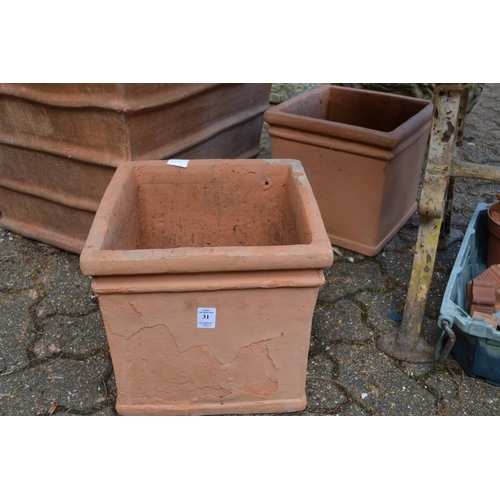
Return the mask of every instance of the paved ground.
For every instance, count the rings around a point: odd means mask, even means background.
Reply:
[[[320,293],[313,322],[307,385],[308,407],[301,415],[500,415],[500,388],[467,376],[450,356],[442,366],[405,363],[389,358],[377,349],[375,342],[379,336],[397,329],[399,323],[389,318],[390,313],[402,313],[412,261],[412,246],[416,239],[418,218],[414,217],[392,240],[377,257],[369,258],[341,249],[332,267],[326,273],[326,284]],[[0,229],[0,415],[113,415],[116,390],[106,337],[97,301],[90,291],[90,279],[82,276],[76,256]],[[463,155],[466,160],[500,165],[500,84],[489,84],[485,88],[477,104],[467,119]],[[478,202],[495,202],[500,185],[483,181],[461,180],[456,183],[452,224],[455,229],[464,231]],[[434,345],[439,330],[436,325],[443,292],[460,245],[458,241],[438,254],[435,272],[424,323],[424,336]],[[264,127],[261,158],[270,158],[269,138]]]

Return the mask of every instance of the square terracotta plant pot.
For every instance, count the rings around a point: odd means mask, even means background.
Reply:
[[[302,162],[316,197],[331,243],[368,256],[376,255],[413,214],[417,207],[417,195],[431,123],[432,103],[425,100],[377,92],[325,85],[299,95],[267,111],[263,119],[269,123],[273,158],[295,158]]]
[[[258,155],[264,112],[268,107],[270,84],[0,84],[0,210],[3,215],[0,226],[75,253],[81,252],[100,200],[117,166],[124,161],[172,158],[250,158]]]
[[[305,382],[312,318],[319,288],[324,282],[323,270],[333,263],[333,254],[315,199],[300,162],[293,160],[191,160],[184,169],[161,162],[128,162],[119,167],[102,200],[80,259],[82,272],[93,277],[93,290],[98,296],[114,368],[117,387],[117,412],[124,415],[238,414],[298,411],[306,407]]]

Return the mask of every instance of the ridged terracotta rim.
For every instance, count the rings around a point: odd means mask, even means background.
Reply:
[[[301,193],[300,203],[303,203],[306,222],[311,239],[310,244],[298,244],[274,246],[252,246],[184,247],[165,249],[105,250],[105,238],[108,221],[115,208],[120,192],[120,188],[134,169],[143,166],[159,168],[166,168],[165,161],[127,162],[119,166],[101,202],[80,259],[80,265],[84,274],[93,276],[114,275],[132,275],[174,273],[207,273],[231,271],[254,271],[288,269],[324,269],[330,267],[333,261],[333,252],[311,187],[300,162],[296,160],[190,160],[188,168],[195,169],[204,165],[208,162],[215,162],[233,169],[277,165],[290,166],[290,180],[296,183]]]
[[[205,92],[220,86],[229,84],[212,83],[200,84],[191,84],[191,87],[186,88],[186,84],[182,84],[183,88],[174,88],[175,84],[158,85],[142,92],[142,95],[126,96],[126,84],[106,84],[108,92],[104,92],[104,86],[92,84],[74,84],[74,90],[67,92],[57,92],[57,86],[67,88],[68,84],[10,84],[0,83],[0,94],[3,94],[57,107],[93,107],[113,110],[119,112],[130,112],[139,111],[169,104],[186,98],[194,94]],[[89,87],[88,95],[83,94],[78,87],[85,87]],[[93,87],[93,91],[89,90]]]
[[[283,126],[290,129],[305,130],[311,133],[333,138],[337,137],[348,140],[379,147],[383,149],[392,150],[415,133],[416,129],[423,127],[422,133],[430,129],[431,124],[430,120],[432,113],[433,105],[430,101],[409,97],[389,94],[361,89],[324,85],[294,97],[266,111],[264,115],[264,120],[271,125],[276,127]],[[423,108],[417,113],[395,129],[389,132],[385,132],[348,124],[343,124],[303,115],[295,114],[288,110],[303,99],[304,95],[328,97],[331,92],[370,94],[388,99],[422,104]]]
[[[64,143],[61,145],[57,140],[27,136],[21,134],[13,135],[0,132],[0,142],[6,145],[63,157],[69,157],[82,162],[116,168],[125,158],[119,158],[116,154],[100,151],[94,151],[85,146]],[[175,150],[168,142],[142,155],[160,159],[162,158],[178,156],[185,150],[190,148],[194,144],[200,144],[213,138],[222,132],[254,119],[258,119],[268,107],[267,102],[258,107],[243,111],[218,122],[195,131],[181,142],[177,141]],[[136,158],[138,162],[147,158]]]

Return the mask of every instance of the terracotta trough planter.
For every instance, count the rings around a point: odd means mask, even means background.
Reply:
[[[93,277],[93,290],[98,296],[114,367],[118,394],[116,407],[119,414],[129,415],[245,414],[252,413],[298,411],[306,407],[305,379],[312,318],[319,288],[324,282],[323,270],[333,263],[333,254],[314,196],[300,163],[294,160],[191,160],[186,168],[175,167],[164,162],[128,162],[119,167],[104,196],[80,259],[82,272]]]
[[[80,253],[101,198],[117,166],[123,161],[171,158],[250,158],[258,155],[264,111],[268,108],[270,84],[0,84],[0,210],[3,215],[0,226],[75,253]]]
[[[417,209],[417,194],[431,122],[432,105],[429,101],[377,92],[325,85],[299,95],[267,111],[263,119],[269,123],[273,158],[295,158],[302,162],[316,197],[331,243],[370,256],[376,255]]]

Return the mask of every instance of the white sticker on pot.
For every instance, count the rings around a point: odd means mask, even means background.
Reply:
[[[187,168],[189,160],[183,159],[171,159],[167,161],[168,166],[169,165],[171,165],[183,168]]]
[[[197,321],[197,328],[215,328],[216,320],[216,308],[198,308]]]

